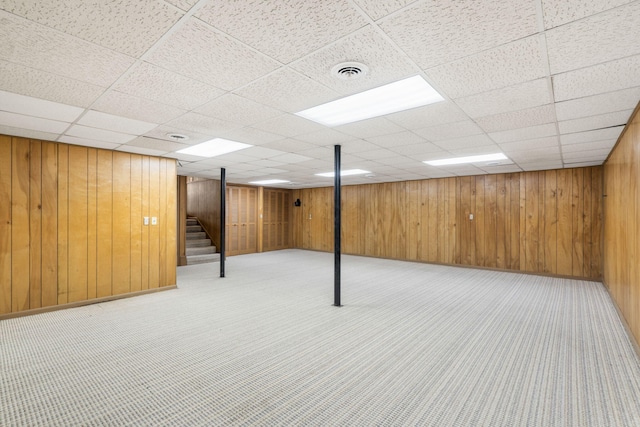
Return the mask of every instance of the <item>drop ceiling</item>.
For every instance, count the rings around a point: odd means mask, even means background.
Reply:
[[[229,183],[239,183],[278,178],[292,182],[277,186],[293,188],[332,185],[332,180],[314,174],[333,170],[333,145],[341,144],[343,169],[365,169],[373,174],[344,178],[343,184],[380,182],[598,165],[605,160],[640,98],[640,0],[496,0],[472,1],[436,0],[324,0],[320,1],[206,0],[103,0],[97,3],[68,0],[0,0],[0,133],[177,159],[179,174],[217,179],[225,166]],[[332,128],[295,116],[294,112],[415,75],[421,75],[445,98],[444,102]],[[208,159],[176,152],[215,137],[251,144],[255,147]],[[501,163],[433,167],[422,161],[501,152],[510,159]],[[367,64],[368,75],[347,81],[331,76],[332,67],[347,60]],[[170,132],[189,136],[189,140],[172,141]]]

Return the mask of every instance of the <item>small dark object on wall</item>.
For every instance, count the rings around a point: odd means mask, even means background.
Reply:
[[[294,206],[298,207],[301,206],[301,202],[300,199],[296,199],[294,202]]]

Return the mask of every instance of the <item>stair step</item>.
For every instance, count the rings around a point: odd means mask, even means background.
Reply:
[[[220,257],[220,254],[207,254],[203,255],[195,255],[187,256],[187,265],[191,265],[219,261]]]
[[[188,226],[193,225],[199,225],[197,220],[195,219],[187,219],[186,221],[186,225]]]
[[[206,233],[204,232],[189,232],[191,233],[186,233],[186,238],[187,240],[200,239],[205,239],[206,237]]]
[[[202,231],[202,227],[199,225],[187,225],[186,227],[186,231],[187,233],[194,232],[198,232]]]
[[[210,239],[206,238],[204,239],[191,239],[187,240],[186,244],[186,248],[203,247],[207,246],[211,246],[212,243]]]
[[[215,253],[216,248],[213,246],[208,246],[204,247],[200,247],[186,248],[186,254],[187,256],[196,255],[211,254]]]

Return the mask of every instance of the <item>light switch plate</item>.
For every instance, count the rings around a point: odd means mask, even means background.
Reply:
[[[473,216],[474,218],[473,214],[470,214],[469,217],[470,220],[473,220]]]
[[[157,217],[152,217],[151,220],[151,224],[153,225],[157,225]]]
[[[149,224],[149,217],[146,217],[146,215],[143,219],[143,224],[146,226],[150,225]]]

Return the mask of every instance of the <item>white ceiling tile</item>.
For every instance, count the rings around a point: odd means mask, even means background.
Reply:
[[[600,0],[596,1],[590,0],[542,0],[544,16],[545,28],[550,28],[565,24],[618,6],[631,2],[633,0],[610,0],[604,1]]]
[[[276,162],[291,164],[289,163],[297,163],[308,160],[312,160],[309,157],[291,153],[287,153],[285,154],[280,155],[272,157],[270,159]]]
[[[78,125],[73,125],[65,134],[69,136],[74,136],[89,140],[95,140],[105,142],[117,143],[121,144],[126,143],[136,138],[136,136],[102,129]]]
[[[609,154],[611,150],[609,149],[600,149],[596,150],[578,151],[563,153],[563,159],[565,163],[602,160],[606,159]]]
[[[62,135],[58,140],[58,141],[70,144],[77,145],[113,150],[120,146],[121,144],[90,139],[66,135]]]
[[[297,153],[301,151],[312,149],[316,147],[316,145],[301,141],[296,139],[283,139],[276,141],[263,144],[261,146],[290,153]]]
[[[45,132],[27,129],[19,127],[15,127],[3,125],[0,125],[0,134],[27,138],[31,138],[49,141],[55,141],[58,137],[60,133],[55,133]]]
[[[376,118],[368,119],[335,127],[334,129],[338,131],[357,138],[366,138],[376,136],[398,133],[406,130],[396,124],[384,117],[378,117]]]
[[[511,111],[494,115],[480,117],[475,120],[478,125],[487,132],[496,132],[545,124],[555,122],[556,118],[555,110],[553,104],[549,104],[516,111]]]
[[[161,139],[173,142],[177,142],[168,136],[168,134],[175,133],[187,136],[189,138],[181,142],[188,145],[195,145],[199,143],[207,141],[213,138],[215,135],[207,134],[202,134],[195,132],[187,130],[174,127],[166,126],[159,126],[149,132],[145,133],[145,136],[157,139]]]
[[[513,86],[495,90],[458,99],[456,102],[467,114],[473,118],[521,110],[534,107],[548,104],[552,102],[552,97],[549,90],[547,79],[539,79]]]
[[[284,163],[266,159],[261,159],[263,160],[257,160],[247,163],[250,165],[254,166],[256,170],[269,167],[269,168],[274,167],[276,168],[284,165]]]
[[[184,149],[188,147],[188,145],[159,139],[141,136],[134,139],[126,144],[128,146],[132,146],[140,148],[149,149],[155,150],[164,153],[176,151]]]
[[[345,38],[290,65],[294,69],[320,83],[342,94],[352,94],[402,79],[419,73],[420,69],[414,66],[405,55],[400,52],[385,38],[370,25],[363,29]],[[359,62],[368,66],[370,71],[366,74],[354,79],[343,79],[335,77],[331,73],[332,68],[337,64],[347,61],[352,62]]]
[[[522,39],[448,63],[426,70],[427,76],[449,97],[454,99],[504,87],[547,76],[545,65],[546,59],[546,53],[541,36],[536,35]]]
[[[265,175],[278,174],[282,174],[287,173],[287,171],[283,169],[266,167],[268,168],[265,168],[259,169],[255,171],[257,175]]]
[[[640,75],[637,71],[640,67],[640,54],[626,58],[594,66],[557,75],[553,77],[554,92],[556,101],[562,101],[610,92],[633,87],[640,86]]]
[[[237,94],[244,97],[279,110],[295,113],[314,106],[339,98],[338,93],[314,81],[309,78],[287,68],[283,68],[236,91]]]
[[[568,168],[589,167],[602,165],[604,161],[606,158],[605,159],[593,161],[582,161],[565,163],[565,167]]]
[[[586,117],[599,115],[611,112],[633,109],[637,104],[640,99],[640,87],[585,97],[556,103],[555,107],[558,120],[562,121]]]
[[[427,142],[425,142],[418,144],[406,145],[395,147],[389,147],[389,150],[395,153],[408,156],[420,156],[426,153],[431,153],[441,151],[441,148],[431,143]]]
[[[517,151],[521,151],[535,149],[539,149],[545,147],[556,147],[559,145],[558,136],[551,136],[553,137],[548,137],[532,139],[504,143],[499,145],[504,152]]]
[[[198,3],[198,0],[165,0],[166,2],[171,4],[185,11],[187,11],[197,3]]]
[[[222,89],[231,90],[243,85],[279,67],[278,63],[257,53],[225,35],[215,31],[195,18],[191,18],[180,28],[169,37],[161,46],[151,53],[147,60],[152,63],[169,70]]]
[[[479,155],[499,153],[503,151],[500,148],[497,144],[491,144],[493,145],[478,146],[454,149],[449,150],[450,155],[446,157],[470,156]]]
[[[506,2],[499,0],[487,0],[479,2],[463,2],[452,0],[430,0],[419,3],[416,7],[411,7],[382,21],[380,26],[396,43],[424,69],[448,62],[519,39],[538,32],[535,2],[520,0]]]
[[[377,20],[412,3],[416,0],[355,0],[355,3],[359,5],[373,20]]]
[[[124,55],[82,40],[0,10],[0,44],[0,58],[10,62],[104,87],[111,85],[135,60]]]
[[[285,154],[285,153],[281,151],[263,147],[257,146],[244,149],[242,154],[253,157],[257,159],[267,159]]]
[[[562,145],[562,152],[567,153],[579,151],[584,151],[605,149],[610,150],[614,147],[616,143],[616,139],[612,139],[608,140],[588,142],[584,143],[570,144]]]
[[[553,161],[559,161],[561,158],[560,147],[545,147],[545,148],[515,152],[513,151],[505,152],[508,158],[522,166],[523,164],[534,163],[539,163]]]
[[[231,2],[211,2],[203,7],[196,16],[206,22],[271,57],[284,63],[288,63],[322,47],[326,44],[350,33],[367,24],[365,18],[361,16],[345,1],[329,1],[317,2],[295,1],[279,2],[275,5],[261,0],[246,0]]]
[[[59,134],[63,133],[70,123],[36,117],[13,113],[4,111],[0,111],[0,125],[26,129],[33,131],[46,132],[46,133]]]
[[[219,136],[224,133],[240,128],[240,125],[191,112],[189,112],[178,118],[170,121],[166,123],[167,126],[194,132],[211,135]]]
[[[377,150],[372,150],[357,152],[357,156],[367,160],[371,160],[384,159],[394,154],[387,149],[375,149]]]
[[[640,2],[636,1],[614,9],[546,31],[550,70],[552,74],[556,74],[572,70],[586,67],[640,53],[640,44],[636,41],[640,39]]]
[[[327,147],[314,147],[314,148],[306,150],[301,151],[295,154],[298,154],[316,159],[320,159],[324,162],[328,162],[332,163],[334,158],[334,150]],[[300,162],[303,164],[307,164],[307,162]]]
[[[165,153],[164,157],[171,158],[181,161],[185,161],[194,162],[201,161],[203,158],[200,156],[196,156],[180,153],[175,152],[171,152],[166,154]]]
[[[193,109],[225,93],[223,90],[195,80],[146,62],[141,62],[113,88],[118,91],[187,110]]]
[[[137,154],[143,155],[156,156],[163,156],[166,152],[164,151],[152,149],[133,146],[124,144],[115,149],[119,151]]]
[[[525,171],[533,171],[548,170],[559,169],[563,168],[563,162],[556,160],[554,161],[547,161],[530,163],[520,164],[519,166]]]
[[[102,87],[21,65],[0,60],[0,90],[4,90],[68,105],[87,107],[97,99],[104,90]]]
[[[468,116],[456,105],[452,102],[447,101],[443,101],[437,103],[385,116],[385,118],[409,130],[421,129],[432,126],[468,120]]]
[[[255,145],[262,145],[281,140],[284,138],[281,135],[273,134],[272,133],[249,127],[246,127],[219,134],[221,137],[235,141]]]
[[[360,139],[352,139],[341,144],[341,153],[355,154],[368,151],[379,150],[381,147],[374,144],[370,142]]]
[[[557,132],[555,123],[546,123],[548,124],[539,125],[525,128],[515,129],[505,131],[490,133],[489,136],[497,143],[504,143],[545,137],[556,136]]]
[[[156,1],[136,1],[114,0],[97,2],[49,0],[40,0],[36,2],[28,2],[17,0],[4,0],[2,6],[4,10],[79,38],[137,58],[150,48],[183,14],[165,3]]]
[[[489,174],[508,173],[513,173],[522,172],[522,169],[518,165],[512,164],[510,165],[502,165],[490,166],[480,167],[483,171]]]
[[[493,141],[485,134],[479,134],[458,138],[438,141],[434,141],[434,144],[440,147],[445,150],[449,150],[465,148],[477,147],[489,145],[495,145]]]
[[[367,138],[367,142],[368,141],[378,146],[386,148],[390,148],[424,143],[426,139],[412,132],[406,131],[404,132],[397,133],[386,135],[376,136]]]
[[[150,131],[159,125],[157,124],[128,118],[92,110],[87,112],[77,121],[78,124],[91,127],[125,133],[139,135]]]
[[[455,175],[459,176],[480,175],[484,174],[484,171],[473,165],[467,164],[461,164],[459,165],[441,166],[440,169],[454,174]]]
[[[102,95],[93,105],[92,109],[103,112],[143,121],[149,122],[164,123],[182,115],[187,112],[179,108],[119,92],[111,90]]]
[[[421,129],[413,130],[414,133],[428,140],[433,141],[451,139],[475,135],[483,133],[483,131],[477,124],[470,120],[433,126]]]
[[[346,141],[353,139],[353,137],[329,128],[326,128],[321,130],[314,132],[298,135],[295,140],[297,140],[310,143],[316,145],[323,146],[340,144]]]
[[[588,131],[569,134],[561,135],[559,140],[561,140],[562,145],[606,140],[613,139],[617,139],[625,126],[619,126],[610,128]]]
[[[234,94],[230,93],[217,98],[210,102],[196,109],[195,112],[228,121],[246,125],[250,125],[264,121],[273,118],[282,114],[282,111],[271,108]]]
[[[598,129],[622,125],[626,124],[631,115],[634,110],[626,110],[624,111],[614,112],[596,116],[587,117],[565,121],[558,122],[560,133],[563,134],[572,133]]]
[[[201,160],[201,162],[211,164],[218,164],[222,162],[227,165],[239,162],[240,163],[247,163],[256,160],[255,157],[244,155],[247,149],[243,149],[238,151],[222,155],[207,159]]]
[[[82,108],[72,106],[14,93],[4,91],[0,91],[0,110],[59,121],[72,122],[85,110]]]
[[[312,121],[290,114],[284,114],[279,116],[254,125],[251,127],[261,130],[281,135],[285,137],[294,137],[298,135],[311,133],[325,129],[324,126]]]

